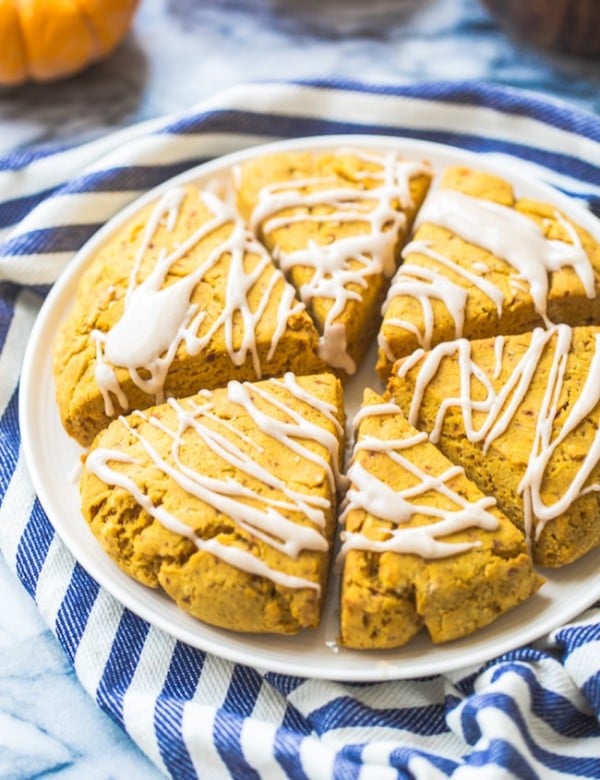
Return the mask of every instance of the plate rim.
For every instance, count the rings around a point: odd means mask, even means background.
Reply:
[[[73,256],[56,280],[38,312],[26,348],[22,365],[18,403],[18,412],[23,456],[36,494],[57,535],[75,559],[97,583],[122,605],[144,620],[187,644],[235,663],[264,668],[251,653],[246,656],[237,648],[238,642],[227,642],[233,634],[243,642],[245,636],[203,624],[175,607],[185,618],[199,628],[224,637],[218,641],[173,624],[168,618],[156,613],[136,591],[148,592],[147,588],[124,574],[97,543],[97,550],[107,567],[88,557],[57,512],[38,467],[35,434],[29,422],[29,412],[36,398],[35,377],[45,324],[65,318],[66,311],[57,309],[64,299],[71,302],[77,281],[98,247],[137,212],[168,188],[205,179],[253,157],[271,152],[340,147],[367,147],[394,150],[400,155],[450,158],[443,164],[469,164],[506,178],[516,189],[532,187],[558,207],[570,214],[600,241],[600,221],[576,200],[533,176],[503,171],[497,162],[487,159],[485,154],[435,142],[404,137],[363,134],[334,134],[259,143],[196,165],[135,197],[130,203],[106,221]],[[391,658],[410,646],[413,642],[395,651],[350,651],[342,647],[338,654],[330,650],[333,663],[324,668],[308,669],[275,654],[269,657],[268,669],[273,672],[311,678],[353,682],[377,682],[443,674],[490,661],[494,658],[536,640],[582,613],[600,597],[600,579],[596,589],[589,588],[587,599],[559,612],[560,620],[551,615],[524,631],[517,642],[508,635],[504,641],[499,637],[492,655],[484,646],[479,653],[471,649],[435,664],[427,660],[407,662]],[[479,637],[489,627],[484,627],[468,637],[446,645],[434,645],[428,638],[428,647],[435,653],[446,647]],[[343,658],[358,654],[366,659],[363,667],[344,670]],[[583,557],[593,556],[600,562],[600,547]],[[79,519],[91,538],[95,540],[81,515]],[[120,579],[125,577],[129,588],[121,588]],[[295,636],[284,638],[293,644]],[[47,337],[51,345],[55,338]]]

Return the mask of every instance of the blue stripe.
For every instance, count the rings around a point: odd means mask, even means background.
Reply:
[[[112,715],[122,722],[123,716],[123,702],[125,694],[134,676],[149,629],[149,625],[138,617],[128,610],[124,610],[114,637],[113,645],[97,690],[97,700],[104,706],[108,708]]]
[[[263,683],[261,676],[257,671],[251,668],[243,666],[235,666],[223,706],[223,710],[246,716],[251,716]]]
[[[481,711],[486,708],[493,708],[501,711],[514,722],[530,752],[541,764],[558,772],[568,772],[582,776],[586,773],[591,777],[600,777],[600,757],[582,758],[554,753],[539,747],[531,736],[529,724],[525,719],[518,706],[516,701],[507,694],[498,692],[478,695],[464,705],[461,715],[461,722],[465,740],[471,745],[476,745],[483,736],[477,718]]]
[[[63,145],[55,145],[41,149],[29,150],[21,149],[15,150],[0,157],[0,171],[18,171],[39,160],[47,158],[66,151],[71,148],[77,148]]]
[[[332,773],[332,777],[336,780],[358,780],[361,773],[360,750],[344,748],[335,755]]]
[[[292,82],[299,85],[324,89],[397,97],[473,106],[483,106],[501,113],[533,118],[559,129],[575,133],[595,141],[600,141],[600,123],[596,115],[580,109],[575,109],[567,103],[553,103],[532,93],[514,89],[510,87],[470,80],[462,81],[444,81],[426,82],[399,86],[355,81],[348,79],[322,80],[296,80]]]
[[[502,152],[527,159],[540,165],[600,187],[600,168],[586,160],[556,151],[548,151],[524,144],[452,130],[435,130],[397,122],[393,125],[374,124],[367,121],[356,122],[339,121],[314,117],[301,117],[262,113],[258,114],[247,111],[225,110],[194,117],[185,117],[163,131],[184,134],[195,134],[208,125],[212,132],[239,132],[277,138],[298,138],[314,135],[362,133],[432,141],[478,152]]]
[[[411,759],[418,757],[425,760],[442,773],[450,777],[456,770],[458,766],[457,762],[443,756],[410,747],[403,746],[395,749],[390,753],[390,765],[400,770],[409,768]],[[410,773],[408,776],[412,778],[414,774]]]
[[[271,672],[267,672],[264,677],[277,691],[287,698],[295,690],[306,682],[304,678],[288,675],[278,674]]]
[[[0,420],[0,504],[9,485],[17,463],[20,443],[19,435],[18,414],[18,388],[16,388],[12,395]]]
[[[346,695],[332,700],[327,704],[313,711],[308,719],[315,731],[320,735],[330,730],[343,727],[382,727],[404,729],[416,734],[427,735],[443,734],[448,732],[443,707],[436,703],[428,706],[417,707],[389,708],[374,709],[357,700]]]
[[[87,623],[90,613],[100,590],[99,586],[77,562],[74,567],[70,582],[57,616],[56,623],[56,635],[69,657],[73,662]]]
[[[0,354],[4,346],[10,326],[13,319],[16,300],[22,288],[15,284],[7,282],[0,282]]]
[[[503,769],[511,772],[521,780],[539,780],[539,776],[522,754],[513,746],[509,743],[500,739],[492,739],[486,749],[471,752],[465,762],[467,766],[472,767],[479,766],[488,768],[490,764],[494,764]]]
[[[600,641],[600,624],[591,624],[580,626],[570,626],[556,632],[555,636],[555,640],[558,644],[563,646],[565,651],[563,658],[567,658],[571,651],[578,649],[583,644],[594,641]]]
[[[194,780],[197,776],[194,766],[182,736],[182,725],[185,702],[173,697],[166,697],[163,691],[156,699],[154,717],[154,726],[157,738],[161,758],[171,777],[183,780]]]
[[[16,555],[16,574],[31,596],[35,596],[38,580],[50,547],[55,535],[54,530],[41,506],[38,498],[36,497],[29,520],[20,539]]]
[[[56,194],[60,196],[67,194],[78,194],[92,192],[105,192],[142,191],[150,189],[175,176],[189,169],[207,161],[207,157],[197,157],[170,164],[120,167],[103,170],[80,176],[62,186]]]
[[[550,725],[555,732],[570,738],[600,736],[600,725],[586,713],[581,712],[571,701],[557,693],[541,686],[531,666],[522,664],[502,664],[491,677],[492,684],[508,674],[515,674],[521,677],[528,685],[530,697],[530,705],[532,712]]]
[[[238,778],[246,780],[260,780],[260,774],[245,760],[241,744],[241,734],[245,717],[234,710],[228,712],[218,710],[215,717],[213,727],[213,738],[215,746],[222,760],[233,778]]]
[[[245,760],[241,746],[241,733],[243,725],[243,719],[251,716],[263,683],[262,679],[256,670],[243,666],[234,666],[232,675],[227,694],[221,710],[217,714],[213,728],[213,736],[215,745],[223,761],[233,776],[259,780],[259,776],[251,766]]]
[[[26,254],[62,252],[77,251],[103,225],[97,224],[69,225],[52,228],[45,228],[31,231],[7,240],[0,244],[0,255],[15,256]]]
[[[582,687],[582,693],[590,704],[597,717],[600,717],[600,670],[589,677]]]
[[[6,228],[19,222],[27,216],[33,208],[48,198],[54,192],[56,188],[53,188],[44,190],[25,196],[4,201],[0,203],[0,228]]]
[[[154,725],[161,757],[171,776],[183,780],[194,780],[197,776],[190,756],[182,737],[182,723],[185,704],[192,698],[202,672],[205,654],[200,651],[178,642],[175,646],[163,688],[156,701],[154,716]]]
[[[309,735],[312,731],[310,725],[297,709],[288,702],[284,714],[281,725],[282,728],[290,730],[302,735]]]
[[[273,755],[275,759],[282,768],[288,780],[310,780],[305,773],[302,767],[299,759],[300,755],[300,747],[303,740],[302,736],[286,729],[279,728],[276,732],[273,748]]]

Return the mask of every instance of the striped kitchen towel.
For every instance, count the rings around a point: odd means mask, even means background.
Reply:
[[[478,83],[437,83],[397,87],[337,83],[262,83],[233,88],[181,115],[135,126],[77,148],[14,152],[0,161],[0,548],[66,651],[85,689],[129,734],[162,772],[175,778],[355,778],[368,779],[468,777],[600,777],[600,604],[531,646],[517,649],[482,665],[426,679],[348,684],[275,674],[229,662],[183,644],[130,612],[90,578],[56,535],[31,486],[21,451],[17,411],[20,369],[27,337],[45,293],[82,244],[109,218],[145,190],[198,163],[266,140],[334,133],[372,133],[437,141],[485,154],[550,183],[600,213],[600,119],[532,95]]]

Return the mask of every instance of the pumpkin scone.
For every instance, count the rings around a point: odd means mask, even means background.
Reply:
[[[473,339],[527,332],[538,326],[550,327],[554,323],[585,325],[600,321],[600,245],[595,238],[552,205],[516,197],[511,184],[497,176],[457,165],[445,171],[437,188],[430,193],[419,214],[413,240],[403,249],[403,263],[391,283],[383,309],[383,320],[379,335],[378,373],[385,380],[395,360],[410,354],[419,347],[429,349],[439,343],[462,337]]]
[[[234,208],[212,193],[191,186],[170,188],[156,201],[140,211],[99,250],[80,279],[75,303],[55,341],[54,364],[59,411],[64,427],[82,445],[88,446],[97,432],[118,414],[160,403],[169,395],[183,396],[226,384],[229,379],[250,380],[282,375],[289,369],[300,375],[321,371],[325,364],[317,357],[318,335],[304,307],[264,249],[248,231]]]
[[[344,408],[340,381],[330,373],[296,378],[290,372],[282,378],[252,383],[230,382],[227,387],[135,412],[114,422],[99,434],[86,458],[80,484],[83,514],[100,543],[126,574],[151,587],[162,587],[181,609],[209,624],[238,631],[292,634],[319,623],[332,550],[344,433]]]
[[[356,421],[358,429],[352,464],[348,473],[351,483],[343,513],[341,603],[341,644],[356,649],[378,649],[402,646],[425,627],[434,643],[443,643],[473,633],[533,594],[543,581],[533,570],[524,535],[497,509],[495,499],[485,496],[465,475],[463,469],[450,463],[424,435],[409,425],[397,404],[389,402],[367,389]]]
[[[413,219],[429,187],[431,172],[428,164],[401,159],[395,152],[377,153],[351,149],[328,153],[306,151],[266,155],[242,164],[237,172],[238,202],[241,211],[260,240],[267,246],[307,306],[321,335],[319,353],[330,367],[350,375],[354,373],[379,326],[380,309],[388,282],[396,268]]]
[[[421,350],[394,365],[388,386],[389,396],[399,405],[412,425],[428,434],[450,460],[461,464],[470,478],[485,492],[495,496],[499,506],[530,541],[534,561],[542,566],[558,567],[572,562],[600,544],[600,327],[559,325],[549,329],[538,328],[529,333],[469,342],[466,338],[444,343],[427,352]]]

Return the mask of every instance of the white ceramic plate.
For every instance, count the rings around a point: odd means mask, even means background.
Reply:
[[[449,164],[461,163],[497,172],[484,158],[449,147],[399,138],[348,136],[305,139],[277,143],[237,153],[195,168],[142,197],[111,221],[84,246],[51,291],[36,322],[26,354],[21,382],[20,417],[23,447],[33,483],[42,504],[56,530],[78,561],[103,587],[135,613],[184,642],[230,660],[281,673],[310,677],[354,681],[375,681],[433,675],[480,663],[531,641],[566,622],[600,598],[600,548],[573,565],[545,573],[548,579],[537,595],[470,637],[442,646],[433,646],[424,633],[404,648],[391,651],[351,651],[338,648],[335,642],[337,626],[334,594],[329,593],[328,606],[320,629],[291,637],[236,634],[207,626],[181,612],[164,594],[140,585],[121,572],[99,547],[80,514],[78,490],[73,476],[81,450],[63,431],[55,402],[51,358],[54,338],[59,324],[71,306],[80,273],[99,245],[125,220],[160,190],[177,182],[205,182],[227,171],[233,165],[267,150],[322,149],[355,146],[377,150],[395,149],[405,157],[430,160],[437,172]],[[600,241],[600,223],[579,205],[537,181],[509,174],[518,195],[552,202],[586,228]],[[349,416],[357,409],[365,383],[381,390],[373,372],[374,352],[366,358],[362,371],[349,383],[346,394]]]

